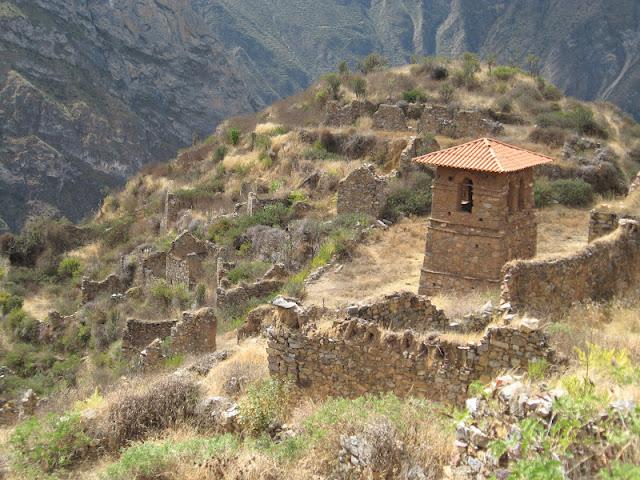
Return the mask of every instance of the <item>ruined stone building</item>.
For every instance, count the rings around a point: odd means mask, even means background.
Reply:
[[[552,162],[551,158],[488,138],[483,138],[416,158],[416,162],[437,167],[433,187],[432,214],[428,221],[426,251],[419,289],[420,294],[431,295],[450,290],[468,290],[498,286],[501,280],[501,269],[509,260],[530,258],[536,255],[537,230],[533,188],[533,166]]]

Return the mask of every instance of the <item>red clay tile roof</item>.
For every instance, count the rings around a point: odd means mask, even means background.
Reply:
[[[481,138],[470,142],[450,148],[430,153],[414,159],[416,162],[430,165],[470,170],[499,173],[514,172],[542,164],[553,162],[552,158],[501,142],[497,140],[488,138]]]

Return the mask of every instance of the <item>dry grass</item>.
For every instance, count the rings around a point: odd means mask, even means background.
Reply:
[[[555,206],[538,210],[538,257],[545,257],[570,254],[574,253],[587,245],[589,218],[589,211],[580,209],[569,208],[561,206]]]
[[[244,342],[230,359],[215,366],[204,380],[203,385],[207,395],[227,395],[231,394],[237,396],[243,392],[247,386],[265,378],[268,376],[268,369],[266,348],[266,342],[262,339],[249,339]]]
[[[23,304],[23,308],[28,314],[34,318],[43,320],[47,318],[49,311],[52,310],[54,299],[46,292],[41,291],[36,294],[25,298]]]
[[[448,318],[453,319],[458,319],[467,314],[479,311],[488,301],[491,301],[493,306],[498,306],[499,302],[500,292],[498,286],[494,289],[473,291],[465,294],[443,294],[437,295],[431,298],[432,303],[440,309],[444,310]]]
[[[426,236],[426,219],[404,219],[386,231],[377,232],[374,238],[358,246],[351,262],[345,264],[340,271],[333,270],[327,273],[318,281],[307,288],[307,295],[305,303],[333,307],[343,306],[372,297],[404,290],[417,292],[424,251],[424,243]]]

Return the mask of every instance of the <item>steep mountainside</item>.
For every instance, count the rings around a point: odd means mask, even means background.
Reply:
[[[396,1],[228,0],[15,0],[0,2],[0,217],[16,230],[29,214],[52,208],[75,220],[95,209],[102,195],[101,188],[119,184],[144,163],[170,158],[178,148],[191,142],[194,134],[206,135],[227,115],[256,110],[309,84],[313,78],[334,68],[341,59],[353,61],[372,51],[381,51],[395,64],[404,63],[413,54],[457,55],[467,50],[496,54],[499,61],[521,63],[529,53],[540,56],[542,73],[572,96],[611,100],[633,114],[640,114],[638,92],[640,81],[640,4],[632,0],[511,0],[400,0]]]

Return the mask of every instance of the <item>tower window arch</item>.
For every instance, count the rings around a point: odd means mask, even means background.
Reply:
[[[474,186],[473,181],[469,178],[465,178],[461,184],[460,201],[460,211],[468,213],[472,213],[473,207],[473,190]]]

